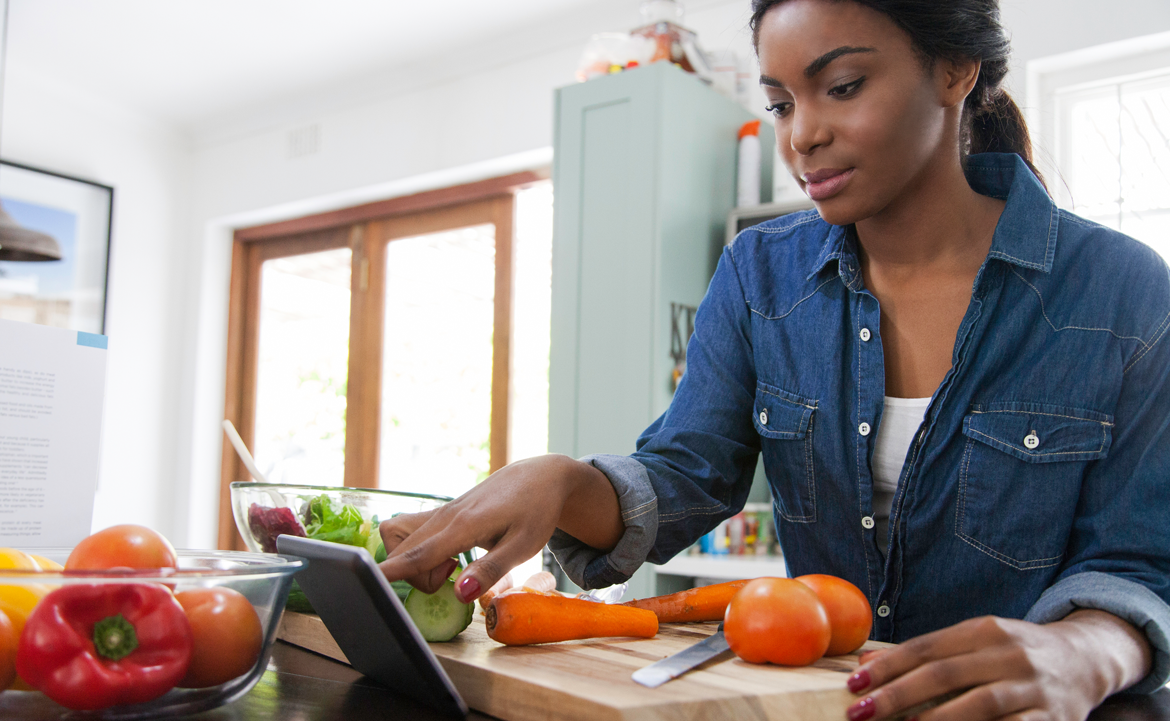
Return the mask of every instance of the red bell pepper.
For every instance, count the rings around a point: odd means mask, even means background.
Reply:
[[[191,628],[182,607],[164,585],[140,584],[66,585],[46,595],[28,618],[19,643],[16,664],[19,675],[27,683],[61,705],[74,710],[95,710],[117,705],[143,703],[165,694],[186,675],[193,644]]]

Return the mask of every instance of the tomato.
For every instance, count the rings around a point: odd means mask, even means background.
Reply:
[[[14,625],[4,612],[0,610],[0,690],[7,689],[16,679],[15,661],[17,653],[19,636],[15,629]]]
[[[811,664],[823,656],[830,643],[831,631],[828,614],[814,591],[800,582],[784,578],[760,578],[749,582],[732,599],[725,614],[724,633],[731,650],[744,660],[753,663],[768,662],[781,665],[798,666]]]
[[[248,599],[238,592],[226,587],[215,587],[178,592],[175,597],[185,610],[191,627],[194,643],[187,674],[177,685],[186,688],[203,688],[217,685],[242,675],[252,668],[260,654],[263,638],[260,620]]]
[[[819,574],[800,576],[795,579],[812,589],[824,605],[829,617],[831,629],[831,640],[826,655],[833,656],[851,653],[861,647],[869,637],[872,625],[872,610],[867,598],[855,585],[843,579],[829,575]]]
[[[67,559],[65,566],[66,570],[105,570],[118,567],[141,569],[177,567],[177,558],[174,548],[161,534],[142,526],[128,524],[111,527],[93,534],[79,543]]]

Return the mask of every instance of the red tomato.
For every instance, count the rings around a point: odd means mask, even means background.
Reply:
[[[19,637],[15,630],[14,625],[4,612],[0,610],[0,692],[10,687],[16,678],[15,662],[17,653]]]
[[[826,655],[833,656],[851,653],[861,647],[869,637],[872,625],[872,610],[867,598],[854,584],[835,576],[820,574],[812,574],[799,577],[795,579],[812,589],[817,595],[828,613],[831,629],[831,639]]]
[[[787,578],[760,578],[747,583],[732,599],[725,614],[724,632],[731,650],[744,660],[753,663],[770,663],[792,666],[808,665],[821,658],[829,646],[831,632],[828,614],[815,593],[802,583]]]
[[[128,524],[111,527],[93,534],[79,543],[67,559],[65,566],[66,570],[106,570],[118,567],[137,569],[177,567],[177,556],[170,542],[160,534],[146,527]]]
[[[194,643],[186,677],[177,686],[185,688],[203,688],[218,685],[248,672],[256,662],[261,650],[263,637],[260,621],[252,605],[245,596],[229,588],[219,587],[182,591],[175,596],[186,612],[191,627]]]

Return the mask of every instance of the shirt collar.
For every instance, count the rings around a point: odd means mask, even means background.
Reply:
[[[985,153],[971,156],[967,159],[966,175],[971,187],[979,193],[1007,201],[995,231],[988,257],[994,257],[1009,263],[1048,273],[1052,268],[1060,213],[1044,187],[1018,154]],[[843,266],[838,269],[848,283],[855,270],[856,247],[852,226],[831,226],[830,232],[807,277],[811,279],[822,271],[831,261],[836,260]]]

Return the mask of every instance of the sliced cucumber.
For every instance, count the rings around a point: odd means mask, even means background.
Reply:
[[[471,624],[473,613],[473,604],[464,604],[456,598],[454,581],[449,579],[435,594],[428,594],[412,588],[404,602],[405,608],[427,642],[444,642],[452,639]]]

